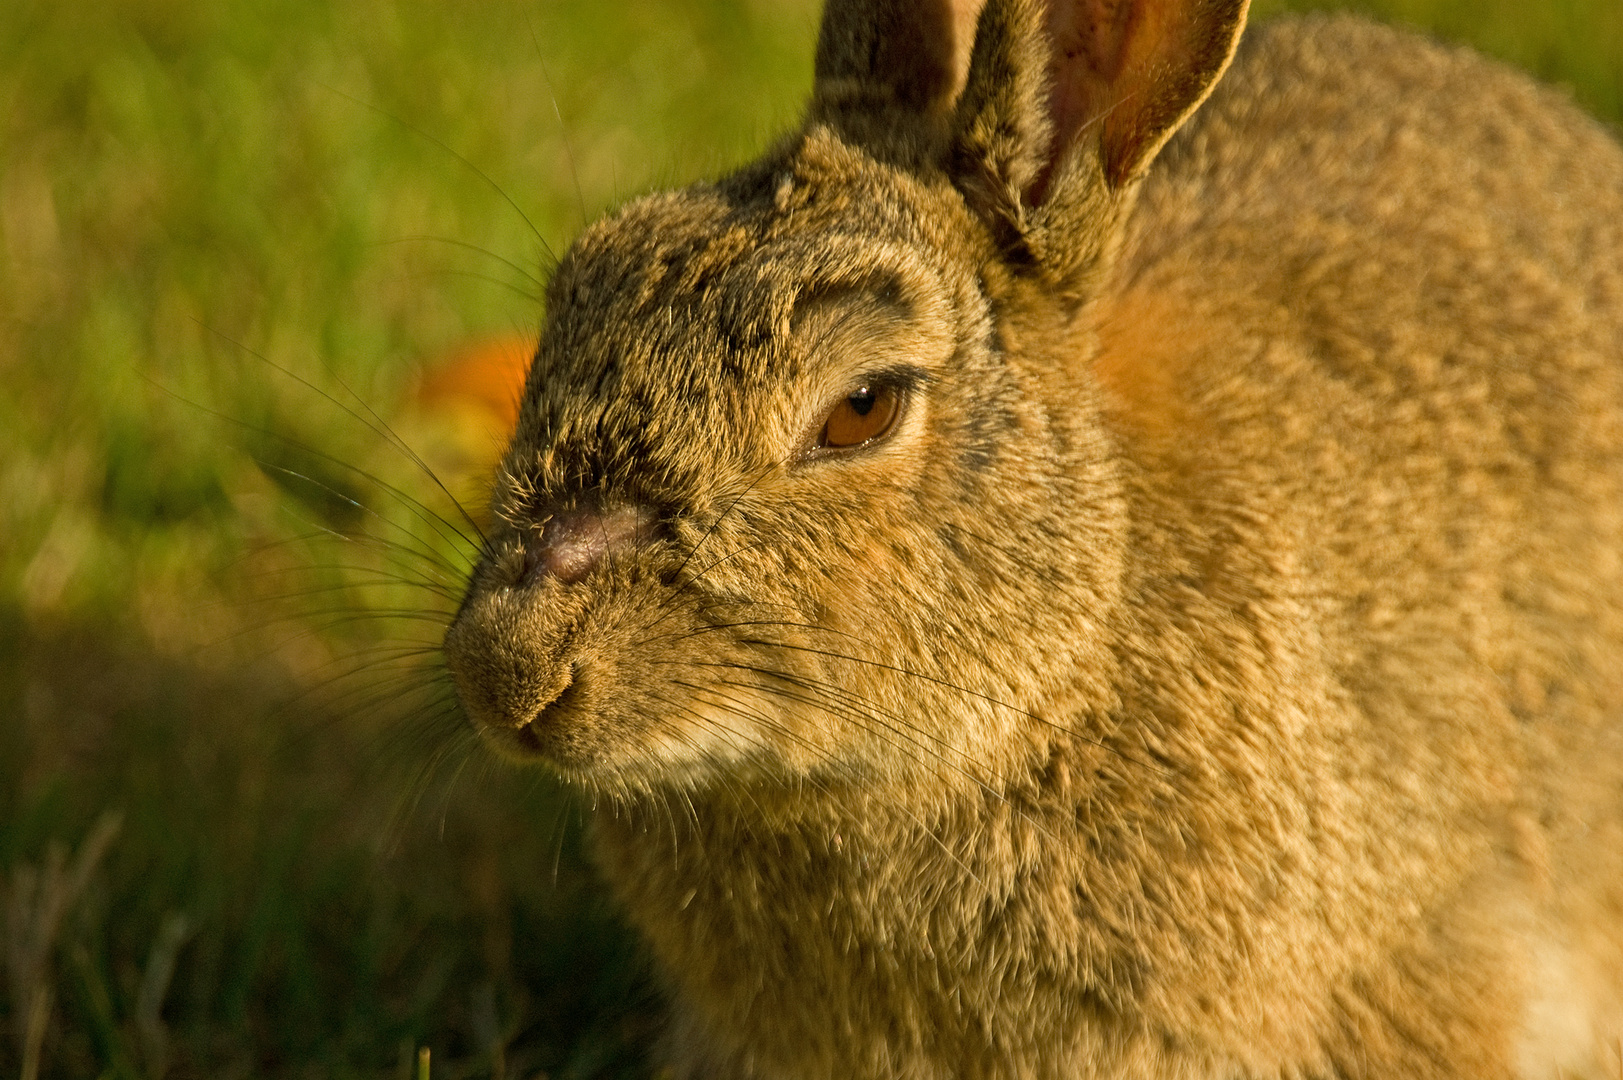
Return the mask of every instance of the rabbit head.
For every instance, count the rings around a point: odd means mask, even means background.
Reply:
[[[1115,661],[1105,625],[1119,605],[1125,530],[1119,475],[1084,368],[1092,334],[1088,313],[1140,175],[1226,67],[1245,17],[1245,0],[1019,0],[831,1],[818,43],[815,89],[803,129],[725,180],[638,199],[584,232],[562,261],[548,289],[546,322],[492,501],[496,525],[444,647],[467,713],[502,748],[609,790],[759,777],[982,783],[1037,751],[1057,718],[1105,706]]]

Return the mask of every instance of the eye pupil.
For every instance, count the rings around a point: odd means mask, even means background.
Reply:
[[[901,394],[896,388],[880,384],[860,386],[840,400],[826,418],[816,444],[821,449],[850,449],[869,443],[887,434],[900,410]]]

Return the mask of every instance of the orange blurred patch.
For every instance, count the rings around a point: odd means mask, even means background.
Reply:
[[[417,390],[417,405],[429,413],[478,409],[488,413],[491,420],[500,430],[510,434],[516,425],[524,381],[535,350],[535,338],[513,336],[484,341],[461,349],[445,360],[432,365]]]
[[[525,378],[535,349],[534,337],[509,336],[472,343],[428,364],[406,406],[407,439],[442,482],[482,525],[488,520],[485,508],[494,471],[516,427]]]

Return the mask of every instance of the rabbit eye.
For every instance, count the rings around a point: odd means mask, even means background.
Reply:
[[[817,447],[827,449],[849,449],[871,442],[888,433],[900,411],[901,391],[891,386],[874,384],[859,386],[838,403],[828,415],[818,436]]]

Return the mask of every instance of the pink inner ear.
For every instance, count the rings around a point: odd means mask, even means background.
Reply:
[[[1072,108],[1080,109],[1083,99],[1093,96],[1117,78],[1123,61],[1131,23],[1137,14],[1132,0],[1055,0],[1047,7],[1047,26],[1054,52],[1051,62],[1053,104],[1056,123],[1063,131],[1074,131],[1074,125],[1060,122],[1072,118]]]
[[[1053,165],[1088,129],[1098,126],[1106,176],[1112,186],[1121,184],[1139,171],[1163,139],[1204,96],[1225,65],[1244,15],[1245,0],[1048,0],[1047,27],[1052,42],[1050,111],[1055,133],[1048,166],[1037,186],[1039,199]]]

